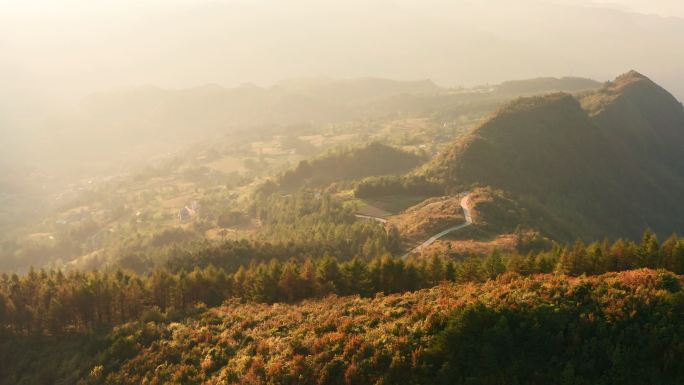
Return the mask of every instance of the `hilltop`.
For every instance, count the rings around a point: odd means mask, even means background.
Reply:
[[[672,173],[681,173],[684,169],[680,151],[684,142],[684,108],[680,102],[664,89],[643,75],[631,70],[596,92],[588,93],[580,97],[580,103],[597,125],[602,134],[606,136],[621,157],[630,157],[647,167],[651,172]]]
[[[488,186],[506,191],[533,211],[543,211],[538,221],[549,226],[540,229],[559,238],[594,237],[600,234],[637,236],[641,229],[650,227],[661,233],[669,233],[684,227],[684,213],[679,199],[684,193],[684,158],[679,149],[684,148],[684,108],[673,96],[644,76],[633,71],[619,77],[598,90],[587,92],[576,97],[563,93],[520,98],[499,109],[493,116],[427,165],[423,172],[428,179],[437,180],[454,190],[462,190],[471,186]]]
[[[396,227],[399,232],[403,237],[415,242],[423,240],[444,229],[464,222],[465,218],[460,203],[461,197],[447,197],[437,197],[428,199],[414,206],[410,207],[400,214],[390,218],[389,222]]]

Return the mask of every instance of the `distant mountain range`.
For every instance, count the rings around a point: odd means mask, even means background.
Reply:
[[[502,83],[494,88],[498,93],[505,94],[514,94],[518,95],[527,94],[533,94],[541,92],[577,92],[600,88],[602,85],[601,83],[591,79],[572,77],[555,78],[551,77],[542,77],[533,79],[508,81]]]
[[[226,88],[216,85],[208,85],[178,90],[169,90],[153,87],[144,87],[114,92],[94,94],[86,98],[83,103],[82,113],[87,117],[95,119],[113,119],[112,124],[122,124],[122,117],[126,117],[125,122],[132,123],[137,127],[146,126],[163,126],[176,131],[186,131],[229,130],[238,127],[272,124],[289,124],[310,121],[331,121],[354,118],[360,114],[352,107],[403,94],[437,93],[442,89],[430,81],[396,81],[384,79],[368,78],[345,80],[334,80],[323,78],[314,78],[284,81],[270,87],[260,87],[250,84],[234,88]]]
[[[318,125],[401,114],[421,117],[442,113],[446,115],[473,114],[477,116],[490,112],[503,102],[516,96],[546,92],[553,90],[572,92],[589,88],[598,88],[600,84],[589,79],[571,78],[557,79],[549,78],[520,81],[473,89],[449,89],[438,86],[430,80],[400,81],[377,78],[364,78],[341,80],[322,78],[307,78],[283,81],[269,87],[260,87],[250,84],[233,88],[211,85],[175,90],[146,86],[94,94],[85,98],[77,111],[48,119],[43,129],[23,133],[30,146],[22,152],[25,156],[43,159],[43,163],[54,167],[69,168],[70,159],[80,167],[83,157],[90,158],[89,164],[104,163],[119,159],[148,158],[153,155],[226,134],[288,131],[288,126],[306,124]]]
[[[227,88],[217,85],[206,85],[187,89],[169,90],[149,86],[89,95],[82,103],[81,113],[84,118],[100,122],[106,121],[113,126],[129,126],[131,130],[165,127],[173,131],[224,131],[239,128],[273,124],[284,125],[305,122],[327,122],[353,119],[364,116],[377,116],[403,110],[415,110],[416,101],[440,99],[447,100],[454,90],[441,87],[429,80],[411,81],[400,81],[378,78],[362,78],[341,80],[325,78],[304,78],[281,81],[270,87],[259,87],[249,83],[235,88]],[[576,92],[600,87],[601,83],[588,79],[567,77],[563,78],[541,78],[511,81],[489,87],[461,90],[457,93],[471,98],[484,91],[500,96],[513,96],[557,91]]]
[[[608,234],[637,236],[647,226],[663,234],[684,230],[684,208],[681,204],[684,186],[684,107],[668,92],[641,74],[633,71],[620,76],[598,90],[586,92],[575,97],[562,93],[518,99],[502,108],[486,122],[430,163],[423,171],[428,177],[438,180],[455,189],[463,189],[475,186],[489,186],[503,191],[529,207],[531,212],[537,213],[536,223],[555,238],[592,237]]]

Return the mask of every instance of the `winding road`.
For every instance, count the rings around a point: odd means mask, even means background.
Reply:
[[[379,217],[372,216],[361,214],[355,214],[356,217],[362,219],[373,220],[384,224],[387,223],[387,219]]]
[[[471,225],[473,222],[470,208],[468,207],[469,203],[469,193],[466,193],[460,201],[460,205],[463,210],[464,214],[465,222],[456,226],[451,227],[444,230],[434,235],[402,256],[404,260],[410,255],[414,253],[419,251],[435,242],[438,239],[450,233],[461,229]]]

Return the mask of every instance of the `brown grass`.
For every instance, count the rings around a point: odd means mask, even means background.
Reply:
[[[516,236],[513,234],[502,234],[491,240],[458,240],[440,239],[422,251],[422,256],[425,257],[449,255],[453,257],[462,257],[470,254],[483,255],[491,254],[494,250],[498,250],[504,253],[511,253],[515,251],[516,247]]]
[[[447,197],[430,198],[408,209],[403,213],[390,219],[390,222],[397,227],[402,237],[410,241],[423,240],[428,237],[451,226],[457,225],[465,221],[460,203],[460,197],[447,196]]]

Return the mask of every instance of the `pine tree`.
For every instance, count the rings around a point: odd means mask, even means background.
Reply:
[[[640,258],[641,266],[646,267],[655,268],[660,265],[660,252],[657,237],[650,229],[646,229],[642,236],[641,242],[638,249],[638,254]]]
[[[504,264],[500,253],[498,249],[496,249],[488,256],[483,265],[484,272],[487,278],[492,279],[496,278],[499,275],[506,271],[506,268]]]
[[[7,325],[11,323],[10,306],[9,300],[4,293],[0,292],[0,325]]]
[[[339,265],[335,259],[329,256],[327,256],[318,263],[316,274],[316,277],[318,285],[319,295],[323,296],[332,293],[338,293],[338,289],[341,285],[342,275],[340,271]]]
[[[350,261],[342,265],[341,271],[344,278],[343,294],[352,294],[357,293],[363,295],[369,294],[368,289],[369,282],[368,279],[366,265],[360,258],[356,257]]]
[[[566,247],[560,253],[557,265],[556,264],[555,272],[558,274],[571,274],[573,269],[573,265],[572,256],[570,252]]]
[[[298,299],[302,298],[302,289],[296,264],[292,261],[290,263],[286,264],[281,275],[279,283],[279,287],[284,296],[287,301],[294,301]]]
[[[430,259],[428,266],[428,271],[427,273],[429,281],[431,285],[436,285],[444,279],[444,268],[443,263],[441,258],[434,254]]]
[[[673,271],[677,274],[684,274],[684,240],[679,240],[673,248],[671,252],[672,266]]]
[[[300,280],[301,284],[302,292],[301,294],[303,298],[310,298],[314,296],[318,291],[316,281],[316,270],[314,265],[311,259],[307,259],[302,265],[300,269]]]
[[[482,281],[483,275],[482,264],[480,259],[476,256],[471,254],[460,264],[460,268],[458,272],[458,282],[478,282]]]

